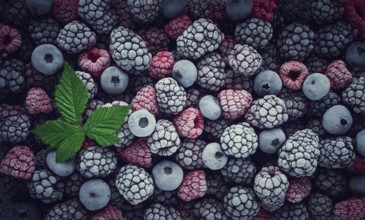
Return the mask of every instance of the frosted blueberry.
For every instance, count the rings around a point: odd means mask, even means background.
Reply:
[[[128,125],[130,130],[133,134],[134,135],[138,137],[146,137],[152,134],[156,126],[156,120],[154,116],[148,111],[143,109],[134,112],[129,116],[128,121]]]
[[[153,167],[152,171],[152,175],[156,186],[160,189],[162,190],[169,191],[174,190],[178,188],[182,182],[184,174],[182,169],[177,163],[166,160],[164,160]]]
[[[221,107],[217,98],[211,95],[207,95],[203,97],[202,97],[199,102],[199,109],[203,116],[211,120],[216,120],[222,115],[222,111]]]
[[[254,90],[259,96],[272,95],[278,95],[280,92],[282,88],[282,82],[279,76],[276,72],[270,70],[266,70],[261,72],[256,76],[254,83]]]
[[[331,134],[338,135],[345,134],[351,128],[353,121],[353,119],[350,112],[345,106],[341,105],[335,105],[328,109],[324,114],[322,120],[322,124],[324,128],[327,132]]]
[[[360,69],[365,69],[365,41],[360,41],[352,44],[347,48],[346,53],[346,62],[353,66]]]
[[[101,76],[100,81],[103,90],[109,94],[119,94],[125,91],[128,85],[129,79],[128,75],[126,73],[114,66],[111,66],[104,70],[104,71]]]
[[[219,170],[223,168],[226,164],[228,160],[228,158],[223,151],[219,143],[214,142],[209,144],[204,148],[202,155],[202,158],[204,163],[209,169],[214,170]]]
[[[60,69],[63,67],[64,59],[61,51],[55,46],[51,44],[44,44],[37,46],[33,51],[31,57],[31,62],[35,69],[42,73],[46,75],[51,75],[55,73]]]
[[[285,133],[279,128],[275,128],[273,129],[267,130],[263,130],[259,135],[259,147],[263,152],[271,154],[277,152],[278,149],[285,143],[286,139]]]
[[[228,0],[226,1],[225,2],[225,10],[227,15],[230,20],[234,21],[238,21],[242,20],[246,18],[250,15],[253,8],[253,1],[251,0]]]
[[[172,75],[173,78],[180,84],[185,88],[187,88],[193,85],[197,78],[197,69],[195,65],[195,64],[188,60],[184,59],[185,60],[180,60],[176,62],[173,68]]]
[[[52,151],[47,154],[46,161],[48,167],[51,171],[59,176],[65,177],[70,175],[75,171],[76,167],[76,161],[75,157],[73,157],[70,159],[66,161],[62,162],[56,162],[56,151]]]
[[[304,94],[308,99],[315,101],[320,99],[326,96],[330,90],[330,82],[328,78],[324,75],[320,73],[314,73],[310,75],[305,79],[302,89]]]
[[[356,144],[358,153],[365,157],[365,129],[363,130],[358,133],[357,132],[356,139]]]
[[[79,193],[79,199],[86,209],[93,211],[101,209],[107,205],[110,199],[111,193],[109,185],[104,181],[101,179],[93,179],[86,181],[81,187]]]

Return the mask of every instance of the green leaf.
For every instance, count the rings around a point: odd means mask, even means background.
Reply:
[[[66,121],[72,123],[77,124],[81,124],[81,116],[86,106],[88,99],[87,90],[82,81],[78,77],[75,72],[70,66],[67,62],[65,62],[63,74],[59,84],[56,88],[55,97],[56,105],[62,116]]]
[[[63,143],[57,150],[56,155],[56,162],[61,162],[69,159],[75,155],[80,149],[83,144],[85,137],[84,133],[78,133],[81,135],[73,135],[68,138]]]
[[[86,135],[91,139],[95,140],[99,145],[104,147],[113,145],[114,144],[119,142],[121,140],[114,134],[98,133],[92,133],[92,132]]]

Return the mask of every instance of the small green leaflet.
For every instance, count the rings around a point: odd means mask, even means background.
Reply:
[[[69,159],[75,155],[80,149],[84,142],[85,137],[84,133],[75,133],[75,134],[68,137],[57,149],[56,158],[56,162],[61,162]],[[80,127],[77,128],[81,129],[79,128],[83,129]]]
[[[116,136],[115,132],[114,134],[108,134],[99,132],[95,133],[91,132],[92,133],[88,133],[87,136],[88,137],[91,139],[95,140],[99,145],[105,147],[110,146],[114,144],[119,142],[121,140]]]
[[[78,77],[75,72],[66,61],[64,67],[64,71],[60,82],[56,88],[55,97],[56,105],[60,113],[64,119],[68,122],[76,124],[81,124],[81,116],[86,106],[88,99],[87,90],[82,82]]]

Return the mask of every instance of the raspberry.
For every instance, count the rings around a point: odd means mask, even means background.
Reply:
[[[199,169],[204,167],[204,165],[202,157],[202,153],[204,149],[207,144],[205,141],[198,139],[185,139],[181,144],[179,148],[175,157],[175,159],[183,168],[188,170]]]
[[[207,190],[206,195],[209,196],[213,196],[218,199],[221,200],[222,200],[227,193],[228,191],[228,187],[222,176],[223,175],[217,174],[212,175],[208,175],[206,176],[207,186]]]
[[[152,59],[149,64],[148,68],[148,72],[151,77],[155,79],[162,79],[162,78],[171,76],[173,68],[173,67],[175,63],[172,52],[162,51],[162,52],[158,52]]]
[[[194,213],[194,217],[201,219],[213,219],[220,220],[227,219],[227,216],[225,215],[224,206],[222,202],[215,199],[209,198],[208,199],[204,199],[199,201],[194,204],[194,208],[193,213]]]
[[[222,59],[222,58],[218,53],[214,52],[213,52],[206,55],[201,58],[197,65],[197,83],[203,88],[208,89],[212,91],[218,91],[224,86],[226,77],[225,69],[225,64]]]
[[[38,87],[33,87],[28,91],[25,103],[25,106],[29,114],[50,113],[53,109],[51,100],[47,94],[44,90]]]
[[[63,197],[63,192],[55,187],[60,178],[52,173],[52,172],[46,169],[42,169],[44,170],[39,170],[35,171],[32,177],[32,178],[27,184],[30,195],[33,199],[37,199],[42,201],[44,203],[52,203],[58,201],[60,201]]]
[[[16,29],[4,24],[5,25],[0,25],[0,50],[4,51],[8,53],[12,53],[16,51],[20,46],[22,43],[22,38],[19,31]]]
[[[1,67],[0,72],[0,89],[5,87],[6,91],[10,91],[14,93],[18,93],[21,92],[24,86],[24,63],[20,60],[13,58],[14,59],[9,59],[4,61],[0,67]]]
[[[342,220],[349,219],[364,219],[365,217],[364,209],[365,207],[365,200],[363,199],[355,198],[352,198],[345,200],[336,204],[335,203],[334,212],[336,216],[337,217]]]
[[[176,115],[177,114],[183,110],[186,104],[186,93],[184,89],[184,88],[179,85],[178,85],[177,81],[170,77],[168,77],[160,80],[156,83],[155,87],[157,95],[157,102],[160,108],[160,111],[165,113],[172,114]]]
[[[188,0],[188,2],[187,9],[191,17],[195,20],[202,18],[206,18],[215,21],[219,21],[223,20],[224,16],[224,2],[219,0],[209,0],[202,2],[198,0]]]
[[[266,21],[270,21],[273,19],[275,10],[276,10],[277,4],[277,0],[253,0],[253,5],[252,16]]]
[[[284,205],[285,200],[285,196],[287,192],[289,185],[288,179],[285,174],[280,171],[279,167],[273,166],[269,166],[267,167],[263,167],[260,171],[256,176],[254,182],[254,190],[256,194],[261,201],[263,208],[271,212],[273,212],[277,210]]]
[[[148,138],[147,143],[150,148],[152,153],[157,154],[161,156],[169,156],[173,154],[179,149],[180,145],[180,140],[179,136],[176,131],[175,127],[172,122],[169,121],[165,119],[161,119],[157,121],[155,130],[154,131]]]
[[[249,159],[234,158],[230,158],[226,165],[221,169],[221,173],[227,183],[229,182],[233,182],[236,184],[249,184],[251,183],[253,179],[257,169],[253,162]]]
[[[309,216],[314,219],[323,220],[327,219],[331,219],[331,218],[333,214],[333,206],[332,199],[325,195],[317,192],[315,192],[310,195],[307,201],[307,207],[309,212]]]
[[[162,0],[127,0],[127,4],[132,15],[134,21],[141,24],[146,25],[153,23],[157,19],[161,12],[161,8]]]
[[[326,110],[335,105],[340,104],[341,98],[333,91],[329,91],[329,92],[326,96],[321,99],[317,101],[310,101],[308,111],[310,115],[318,117],[322,117]]]
[[[274,220],[272,213],[264,209],[260,209],[257,215],[256,215],[252,218],[250,219],[253,220]]]
[[[143,169],[134,165],[124,165],[120,170],[116,178],[115,184],[118,189],[120,194],[132,205],[136,205],[146,200],[153,194],[154,188],[154,183],[152,178],[150,174]]]
[[[364,94],[365,86],[365,77],[361,77],[357,78],[354,78],[352,82],[346,89],[342,91],[342,101],[351,107],[355,113],[360,113],[365,112],[365,92]]]
[[[142,29],[139,33],[142,39],[145,41],[149,51],[150,51],[153,56],[162,51],[168,51],[168,47],[170,42],[170,40],[166,34],[165,34],[164,30],[156,27],[151,27],[153,28],[146,29]]]
[[[231,119],[233,120],[238,118],[245,114],[246,111],[250,108],[252,101],[252,97],[250,93],[249,93],[245,90],[235,90],[230,89],[226,90],[222,90],[218,95],[217,98],[219,99],[223,112],[223,116],[227,119]]]
[[[260,208],[259,205],[256,200],[255,197],[254,193],[252,189],[240,186],[236,187],[232,187],[224,198],[224,204],[226,215],[231,218],[229,219],[236,220],[246,220],[250,219],[255,216],[259,212]]]
[[[306,114],[309,106],[308,102],[304,95],[301,91],[295,91],[283,88],[278,97],[280,98],[284,101],[285,105],[287,108],[287,112],[290,120],[296,120]]]
[[[335,60],[328,65],[324,75],[326,75],[330,81],[331,87],[331,89],[342,89],[348,86],[352,81],[352,75],[350,71],[346,68],[346,65],[344,61],[340,60]]]
[[[173,40],[176,41],[178,37],[182,35],[184,31],[188,29],[188,28],[192,23],[191,19],[186,15],[181,15],[168,22],[170,23],[165,24],[164,29],[165,33]]]
[[[11,148],[9,152],[7,154],[2,160],[0,166],[0,172],[6,175],[9,175],[16,178],[25,179],[31,179],[35,171],[36,161],[35,157],[29,147],[25,146],[16,146],[12,148]]]
[[[102,49],[94,48],[96,47],[84,52],[79,56],[78,60],[78,64],[82,71],[84,71],[90,74],[95,79],[99,79],[104,70],[110,66],[110,56],[108,52],[108,51]]]
[[[27,115],[21,113],[16,115],[7,117],[7,118],[2,121],[0,132],[1,132],[1,137],[3,141],[6,141],[14,144],[19,143],[26,140],[28,136],[29,132],[30,125],[30,121]]]
[[[121,160],[127,163],[139,166],[146,168],[151,168],[152,166],[152,158],[151,151],[148,145],[147,144],[147,139],[145,138],[140,138],[136,140],[129,146],[120,150],[119,152],[119,156]]]
[[[305,79],[309,74],[309,72],[307,68],[303,63],[296,61],[288,61],[281,65],[280,70],[280,77],[283,83],[287,88],[295,90],[300,90],[302,87]]]
[[[84,220],[88,218],[88,213],[87,211],[76,198],[62,203],[58,203],[48,210],[45,216],[45,220]]]
[[[357,29],[358,33],[358,37],[360,37],[360,38],[365,36],[365,18],[364,14],[365,8],[365,3],[361,0],[348,0],[344,6],[345,7],[344,16],[346,21],[355,29]]]
[[[234,72],[233,70],[229,69],[226,74],[225,87],[225,89],[240,90],[245,90],[251,93],[253,90],[254,83],[254,79],[239,73]]]
[[[262,58],[260,54],[252,47],[246,44],[242,45],[240,44],[236,44],[230,55],[228,57],[228,62],[229,66],[233,69],[234,72],[243,74],[245,76],[250,76],[255,75],[258,71],[262,63]]]
[[[274,213],[274,218],[277,219],[309,219],[309,215],[308,210],[304,204],[302,203],[298,203],[294,204],[290,203],[285,203],[281,208]]]
[[[45,44],[52,44],[56,45],[57,43],[57,37],[61,29],[61,27],[57,22],[57,21],[50,17],[48,18],[31,20],[29,25],[28,27],[28,31],[33,40],[33,41],[36,45]]]
[[[203,117],[199,110],[195,108],[187,108],[177,116],[174,118],[173,122],[176,128],[178,134],[182,137],[191,138],[195,138],[199,137],[202,133],[204,128],[204,122]]]
[[[78,8],[79,0],[54,0],[52,7],[52,16],[59,22],[63,24],[66,24],[78,18]]]
[[[346,195],[348,188],[347,178],[346,177],[344,172],[340,170],[336,170],[320,169],[318,172],[316,179],[315,177],[314,185],[318,191],[322,192],[334,199],[337,199],[342,197]]]
[[[178,197],[184,201],[190,201],[204,196],[207,190],[206,176],[203,170],[196,170],[190,172],[184,177],[183,181],[180,186],[177,190],[177,193]]]
[[[141,88],[133,99],[131,103],[133,104],[132,110],[133,112],[138,110],[145,109],[149,111],[152,114],[156,116],[158,114],[159,110],[157,103],[157,99],[156,93],[153,87],[149,86],[147,86],[142,88]]]
[[[345,168],[345,170],[351,172],[349,173],[353,173],[361,175],[365,175],[365,157],[361,156],[357,154],[354,161],[353,162],[351,166]]]
[[[289,180],[289,186],[288,190],[286,194],[286,198],[289,202],[294,203],[298,203],[300,202],[308,196],[310,195],[311,188],[312,188],[310,180],[306,177],[301,177],[303,178],[296,178]]]
[[[90,220],[108,220],[123,219],[122,212],[115,207],[116,206],[109,205],[104,208],[96,212],[91,215]]]
[[[332,137],[323,139],[319,142],[319,146],[320,154],[318,163],[320,167],[331,168],[343,168],[351,166],[351,165],[355,159],[355,155],[353,143],[354,142],[351,137],[343,136],[341,137]]]

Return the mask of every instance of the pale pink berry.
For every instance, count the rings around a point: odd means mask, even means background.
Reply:
[[[104,70],[110,66],[110,56],[108,52],[108,51],[101,49],[96,48],[92,48],[92,49],[85,52],[80,55],[78,60],[78,64],[82,71],[84,71],[88,73],[94,77],[92,78],[99,79]]]
[[[16,146],[10,149],[10,150],[1,162],[0,167],[0,173],[2,173],[6,175],[9,175],[16,178],[25,179],[31,179],[34,173],[35,169],[36,161],[35,157],[29,147],[25,146]]]
[[[147,86],[142,88],[137,92],[137,93],[135,97],[133,98],[131,102],[133,106],[132,109],[133,112],[139,110],[144,109],[148,111],[156,117],[159,112],[159,108],[157,102],[157,97],[155,89],[151,86]]]
[[[309,72],[307,68],[303,63],[296,61],[288,61],[283,64],[280,68],[280,70],[279,74],[282,81],[283,85],[290,89],[296,90],[300,90],[302,87],[305,79],[309,74]]]
[[[337,217],[341,220],[356,220],[365,219],[365,199],[353,198],[337,203],[334,208],[334,212]]]
[[[183,34],[183,33],[192,23],[191,19],[186,15],[181,15],[172,20],[164,26],[165,33],[172,39],[176,41],[177,38]]]
[[[175,63],[172,52],[162,51],[156,54],[152,59],[149,64],[148,68],[148,72],[151,77],[155,79],[161,79],[165,77],[171,76],[173,68],[173,67]]]
[[[116,206],[109,205],[104,208],[96,212],[92,213],[90,220],[120,220],[124,219],[122,215],[122,212],[115,207]]]
[[[135,141],[129,146],[125,148],[122,148],[119,153],[119,156],[122,161],[126,163],[135,165],[140,166],[146,168],[151,168],[153,164],[152,161],[152,154],[150,149],[148,145],[147,144],[147,139],[145,138],[140,138]]]
[[[29,114],[50,113],[53,109],[51,100],[45,91],[41,88],[37,87],[33,87],[28,91],[25,103],[25,106]]]
[[[310,180],[306,177],[302,177],[304,178],[294,178],[290,180],[289,181],[289,187],[287,191],[286,196],[287,200],[292,203],[298,203],[302,201],[305,198],[310,195],[311,187],[312,187],[311,184]]]
[[[22,42],[21,34],[20,33],[17,29],[13,28],[10,26],[2,24],[0,27],[0,51],[4,51],[8,53],[11,53],[17,50],[20,46]]]
[[[352,81],[352,75],[350,71],[346,68],[346,65],[344,61],[340,60],[335,60],[328,65],[324,75],[326,75],[330,82],[331,88],[332,89],[342,89],[348,86]]]
[[[237,90],[227,89],[229,90],[224,90],[219,93],[217,97],[219,99],[222,109],[224,118],[233,120],[238,118],[244,115],[251,106],[252,102],[252,97],[250,93],[245,90]]]
[[[204,196],[207,190],[207,185],[205,172],[201,170],[196,170],[188,173],[184,178],[182,183],[178,189],[177,194],[179,198],[185,201],[190,201],[194,199],[200,198]]]
[[[174,124],[179,135],[183,137],[191,138],[195,138],[199,137],[202,133],[204,128],[204,121],[203,117],[201,113],[198,109],[194,108],[187,108],[176,117],[173,121]]]

